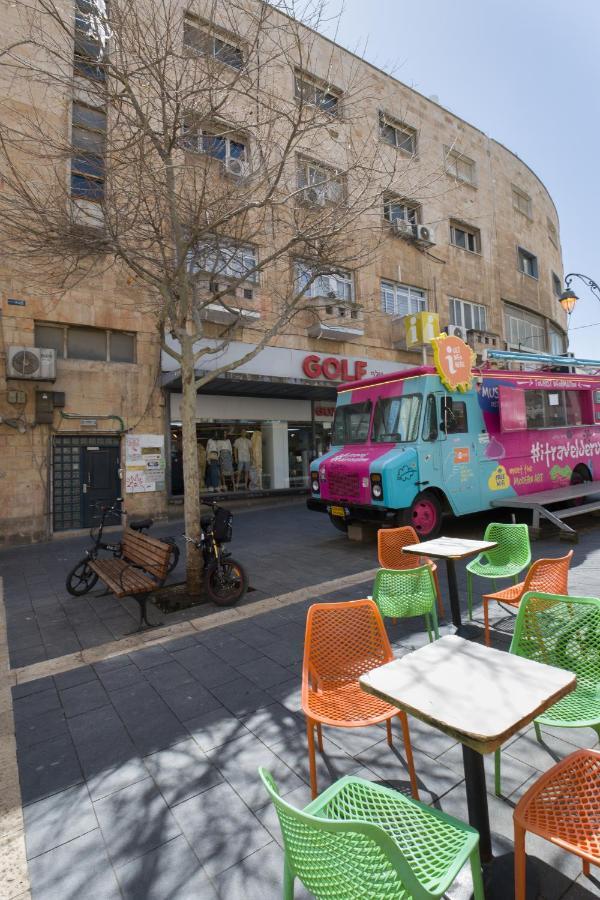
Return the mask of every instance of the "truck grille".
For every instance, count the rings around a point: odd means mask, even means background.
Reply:
[[[341,499],[348,500],[356,500],[360,499],[360,477],[358,474],[342,471],[329,470],[328,475],[328,487],[330,496]]]

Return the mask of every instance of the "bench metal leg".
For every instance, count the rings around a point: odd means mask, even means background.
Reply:
[[[165,622],[150,623],[147,617],[147,609],[148,595],[135,595],[135,600],[137,601],[140,608],[140,618],[139,627],[130,633],[137,633],[143,631],[144,627],[151,628],[162,627]]]

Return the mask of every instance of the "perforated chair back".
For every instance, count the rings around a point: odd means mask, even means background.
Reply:
[[[429,565],[403,570],[381,569],[377,572],[373,592],[373,598],[382,616],[399,618],[426,615],[435,611],[436,592],[433,577]]]
[[[482,554],[487,560],[490,566],[499,569],[506,568],[512,571],[522,571],[531,562],[531,552],[528,528],[526,524],[489,523],[485,531],[484,540],[497,543],[498,547],[486,551]]]
[[[391,660],[393,655],[384,625],[376,605],[372,600],[357,600],[347,602],[314,604],[308,610],[306,626],[303,672],[303,690],[308,688],[308,678],[322,682],[332,682],[357,681],[362,674]]]
[[[596,727],[600,721],[600,599],[594,598],[563,596],[539,592],[528,592],[522,599],[517,618],[510,652],[543,663],[575,673],[577,677],[577,688],[538,717],[537,722],[575,727]]]
[[[536,560],[529,569],[523,584],[523,594],[533,591],[562,595],[568,595],[568,575],[573,553],[573,549],[563,557],[553,559],[547,558]]]
[[[380,528],[377,533],[379,565],[385,569],[406,569],[413,568],[418,562],[419,558],[403,552],[404,547],[420,543],[420,539],[412,526],[405,526],[389,529]]]

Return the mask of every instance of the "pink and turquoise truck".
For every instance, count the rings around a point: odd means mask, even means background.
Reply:
[[[327,513],[335,526],[345,531],[350,523],[412,524],[422,540],[438,534],[444,513],[458,516],[489,509],[494,501],[600,479],[600,373],[600,361],[492,351],[482,369],[474,370],[470,390],[451,392],[444,387],[435,369],[426,365],[366,380],[340,385],[329,452],[311,464],[309,509]],[[509,362],[541,366],[536,370],[515,371],[490,367]]]

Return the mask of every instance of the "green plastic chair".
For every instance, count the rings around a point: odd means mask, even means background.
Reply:
[[[411,569],[380,569],[376,575],[373,591],[373,599],[383,617],[402,618],[424,616],[430,643],[432,639],[432,625],[435,639],[439,638],[437,611],[437,595],[435,583],[430,566],[424,565]]]
[[[477,575],[483,578],[489,578],[493,580],[493,591],[496,591],[496,578],[513,578],[513,583],[517,584],[517,576],[531,563],[531,551],[528,528],[527,524],[513,524],[491,523],[486,527],[484,541],[497,542],[498,546],[479,555],[466,566],[467,574],[467,598],[469,619],[472,619],[473,601],[473,576]]]
[[[268,771],[260,767],[259,774],[276,809],[282,831],[284,847],[283,900],[292,900],[297,877],[318,900],[432,900],[443,896],[466,862],[470,860],[474,889],[474,900],[484,900],[478,833],[466,824],[390,789],[359,778],[347,776],[337,781],[303,810],[298,810],[280,797],[276,784]]]
[[[534,723],[537,740],[542,741],[540,725],[570,728],[591,727],[600,737],[600,599],[564,596],[538,592],[527,592],[522,599],[515,625],[515,632],[508,652],[575,673],[577,677],[576,688],[538,717]],[[500,749],[495,754],[495,779],[496,795],[501,791]]]

